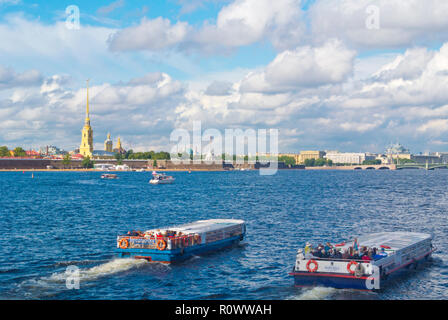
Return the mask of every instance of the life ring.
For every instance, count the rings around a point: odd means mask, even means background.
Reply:
[[[165,240],[161,239],[159,239],[156,244],[157,249],[162,251],[166,249],[167,244],[166,244]]]
[[[306,266],[307,270],[312,273],[317,271],[318,267],[318,263],[314,260],[309,260]],[[310,264],[314,264],[314,266],[311,270],[310,265]]]
[[[129,244],[129,242],[127,238],[123,238],[119,240],[119,246],[121,249],[125,249],[128,248]]]
[[[347,269],[349,273],[354,274],[356,269],[356,266],[359,264],[355,261],[352,261],[347,264]],[[354,264],[355,268],[354,270],[351,268]]]

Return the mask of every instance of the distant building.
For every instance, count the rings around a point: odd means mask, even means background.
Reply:
[[[391,144],[386,150],[386,155],[399,154],[404,154],[402,155],[409,154],[410,154],[410,150],[405,148],[399,143],[394,143],[396,144]]]
[[[283,154],[278,154],[278,157],[284,157],[282,156],[294,158],[296,164],[298,164],[300,160],[300,155],[298,154],[285,153]]]
[[[115,149],[113,149],[113,152],[122,154],[126,153],[126,149],[125,151],[122,146],[120,137],[118,137],[118,140],[117,145]]]
[[[425,163],[431,164],[435,164],[442,163],[441,158],[440,156],[436,155],[412,155],[411,160],[419,164],[427,164]]]
[[[48,145],[50,146],[44,146],[39,148],[39,152],[41,155],[45,155],[47,156],[52,155],[56,155],[65,154],[66,152],[55,146]]]
[[[296,161],[297,164],[304,164],[306,159],[317,159],[322,158],[325,156],[325,152],[323,151],[301,151],[299,155],[298,156],[298,162]]]
[[[325,156],[327,160],[331,160],[334,164],[361,164],[366,160],[374,160],[376,156],[370,155],[365,154],[367,153],[344,153],[334,152],[332,153],[327,153],[326,156]]]
[[[113,152],[113,142],[112,142],[110,133],[108,133],[107,138],[104,143],[104,151],[109,152]]]

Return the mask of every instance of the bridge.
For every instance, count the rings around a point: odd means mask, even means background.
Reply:
[[[448,169],[448,164],[435,163],[431,164],[427,163],[426,164],[416,163],[408,163],[404,164],[400,164],[396,165],[396,169],[398,170],[407,169],[423,169],[427,170],[444,169]]]

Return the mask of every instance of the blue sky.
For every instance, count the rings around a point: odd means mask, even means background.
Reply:
[[[447,50],[448,7],[444,0],[431,0],[427,2],[390,0],[277,0],[193,0],[141,1],[134,0],[54,1],[0,0],[0,106],[0,116],[3,122],[0,131],[0,145],[35,147],[52,143],[70,150],[77,147],[82,117],[85,78],[92,79],[92,119],[96,147],[100,148],[107,132],[122,136],[122,142],[135,149],[162,149],[167,147],[170,131],[180,127],[189,128],[194,120],[201,120],[206,128],[278,128],[280,132],[280,152],[297,152],[304,149],[324,149],[346,151],[383,151],[388,143],[399,140],[414,152],[448,151],[448,110],[444,85],[448,81]],[[65,8],[75,4],[80,10],[80,30],[67,30]],[[367,28],[373,4],[379,28]]]

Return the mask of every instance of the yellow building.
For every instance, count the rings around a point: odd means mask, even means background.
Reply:
[[[321,151],[301,151],[297,158],[296,163],[299,164],[304,164],[305,160],[308,159],[317,159],[322,158],[325,156],[325,152]]]
[[[90,125],[89,110],[89,106],[88,85],[88,79],[87,81],[87,93],[86,114],[85,123],[83,128],[82,131],[82,139],[80,147],[80,151],[79,153],[85,157],[89,157],[92,158],[93,148],[93,131]]]
[[[118,138],[117,145],[115,149],[114,148],[113,152],[120,153],[125,153],[125,151],[122,147],[121,140],[119,136]]]
[[[294,158],[296,164],[298,164],[300,159],[299,160],[300,156],[299,154],[291,154],[287,153],[289,154],[279,154],[278,157],[282,157],[282,156]]]
[[[107,139],[104,143],[104,151],[111,152],[113,152],[113,142],[112,142],[110,133],[108,133],[107,138]]]

